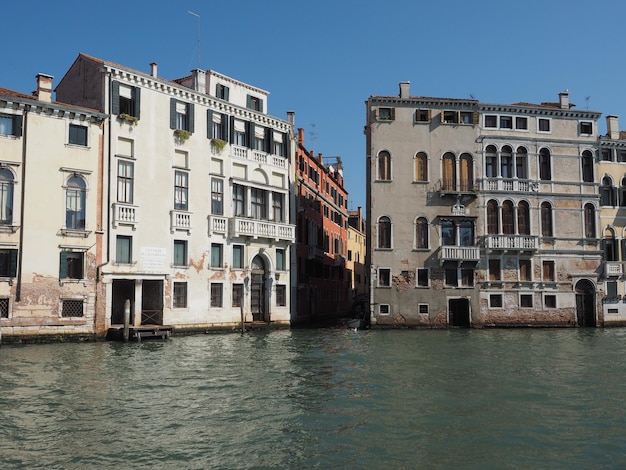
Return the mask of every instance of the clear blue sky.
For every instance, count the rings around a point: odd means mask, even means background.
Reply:
[[[305,129],[306,147],[326,156],[342,156],[350,209],[365,205],[365,100],[371,95],[397,95],[399,81],[411,81],[411,95],[468,98],[472,96],[484,102],[497,103],[557,101],[559,91],[570,90],[570,101],[580,107],[620,116],[622,130],[626,128],[626,97],[624,90],[626,71],[626,3],[622,0],[547,0],[507,1],[333,0],[240,0],[233,2],[210,0],[109,0],[105,2],[22,0],[0,0],[0,15],[5,46],[0,64],[0,86],[27,93],[34,89],[36,73],[53,74],[55,86],[80,51],[148,73],[150,61],[159,63],[159,76],[169,79],[182,77],[198,66],[198,20],[187,11],[200,15],[200,68],[214,70],[269,91],[269,114],[285,119],[287,111],[295,111],[296,126]],[[599,129],[605,130],[603,117]]]

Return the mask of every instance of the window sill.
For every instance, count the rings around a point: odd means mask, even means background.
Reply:
[[[0,224],[0,233],[14,233],[21,227],[17,225],[4,224]]]
[[[86,238],[93,232],[91,231],[85,230],[81,230],[62,228],[60,231],[61,235],[64,236],[80,238]]]

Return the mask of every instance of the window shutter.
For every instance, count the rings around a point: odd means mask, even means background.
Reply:
[[[254,133],[254,125],[251,121],[246,121],[246,140],[245,145],[249,148],[253,148],[254,146],[254,142],[255,138]]]
[[[13,131],[15,136],[17,137],[21,137],[22,135],[22,130],[23,116],[21,115],[15,115],[13,121],[13,125],[14,129]]]
[[[176,129],[176,101],[173,97],[170,100],[170,129]]]
[[[235,130],[234,132],[235,121],[234,117],[230,117],[229,122],[230,120],[230,125],[229,140],[226,141],[228,141],[232,144],[236,143],[234,142]]]
[[[265,128],[265,141],[266,139],[265,146],[265,151],[268,153],[273,153],[274,151],[274,144],[273,133],[274,135],[273,129],[269,128]]]
[[[59,278],[62,279],[66,279],[68,274],[67,269],[67,252],[61,250],[60,255],[60,261]]]
[[[229,99],[229,87],[224,87],[224,98],[227,102]]]
[[[284,151],[285,157],[290,158],[291,154],[291,149],[289,135],[288,133],[283,133],[283,141]]]
[[[10,277],[16,277],[17,269],[17,265],[18,249],[13,249],[15,250],[11,250],[10,263],[10,274],[9,272]]]
[[[246,95],[246,106],[249,110],[252,106],[251,99],[251,95]]]
[[[193,103],[189,103],[188,102],[187,107],[188,131],[192,133],[194,132],[195,123],[194,116],[194,108],[195,108]]]
[[[111,106],[111,110],[112,114],[119,114],[119,82],[117,81],[113,81],[112,84],[112,94],[111,99],[112,101]]]
[[[227,142],[229,141],[229,128],[228,124],[229,120],[229,116],[225,114],[221,114],[221,122],[220,124],[222,128],[222,139]]]
[[[263,99],[259,99],[259,109],[258,111],[262,113],[264,112],[264,101]]]
[[[135,104],[134,115],[137,119],[140,119],[140,103],[141,89],[138,87],[134,87],[133,90],[133,96]]]
[[[207,138],[210,139],[214,136],[212,135],[213,117],[213,111],[209,109],[208,111],[207,109]]]

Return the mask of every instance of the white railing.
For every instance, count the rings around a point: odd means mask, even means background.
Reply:
[[[231,145],[232,156],[237,158],[244,159],[248,159],[248,150],[247,148],[233,145]]]
[[[480,252],[479,247],[471,246],[442,246],[441,257],[442,260],[455,260],[474,261],[478,261],[480,258]]]
[[[241,218],[231,218],[229,221],[229,231],[231,237],[244,236],[250,236],[254,238],[269,238],[277,240],[286,240],[291,242],[295,242],[295,226],[291,225],[276,223],[269,221]]]
[[[488,235],[486,238],[486,247],[490,249],[497,249],[530,250],[538,250],[538,237],[527,235]]]
[[[124,203],[113,203],[113,222],[114,226],[122,224],[123,225],[134,225],[138,223],[138,206],[133,205]]]
[[[252,158],[254,162],[265,164],[267,163],[267,154],[259,151],[252,151]]]
[[[606,262],[605,263],[605,267],[604,271],[606,277],[611,276],[621,276],[623,273],[623,264],[620,262],[612,261],[608,261]]]
[[[286,157],[282,157],[257,150],[251,150],[245,147],[231,145],[231,155],[235,158],[253,161],[260,164],[269,164],[276,167],[284,169],[287,167],[287,161]]]
[[[485,178],[483,181],[483,190],[500,191],[508,191],[529,192],[536,191],[537,187],[535,183],[529,180],[510,179],[498,178]]]
[[[191,213],[189,212],[177,210],[171,210],[170,213],[170,217],[171,231],[178,230],[191,230]]]
[[[227,233],[228,227],[228,220],[226,217],[214,216],[209,216],[209,233]]]

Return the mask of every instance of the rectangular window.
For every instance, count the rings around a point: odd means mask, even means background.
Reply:
[[[132,264],[132,237],[130,236],[116,235],[116,262],[124,264]]]
[[[17,261],[18,249],[0,249],[0,277],[8,278],[8,277],[12,278],[16,277],[17,265]]]
[[[246,189],[243,185],[233,184],[233,211],[235,216],[246,216]]]
[[[415,114],[415,118],[417,122],[430,122],[431,118],[431,114],[430,110],[426,109],[418,109]]]
[[[443,111],[442,116],[442,122],[444,123],[448,123],[452,124],[460,122],[459,121],[459,113],[456,111]]]
[[[251,217],[257,219],[267,219],[266,192],[266,191],[261,189],[255,188],[251,188]]]
[[[278,249],[277,247],[276,252],[276,270],[281,271],[285,271],[286,269],[285,250],[283,249]]]
[[[174,240],[174,248],[173,265],[176,266],[185,267],[188,265],[187,256],[187,240]]]
[[[232,267],[235,269],[244,269],[244,245],[233,245],[233,254]]]
[[[170,98],[170,128],[174,130],[187,130],[190,134],[194,132],[194,103],[187,103],[179,101],[174,98]]]
[[[543,261],[542,265],[543,269],[543,281],[552,282],[556,281],[555,280],[555,262],[553,261]]]
[[[526,117],[516,117],[515,120],[515,128],[518,130],[528,130],[528,118]]]
[[[382,107],[377,109],[377,119],[383,121],[390,120],[394,120],[395,116],[395,108]]]
[[[219,215],[223,215],[223,180],[216,178],[211,178],[211,208],[212,214]]]
[[[10,302],[8,297],[3,297],[1,298],[0,299],[0,318],[9,318],[9,314]]]
[[[418,304],[418,314],[421,315],[428,315],[429,313],[429,304]]]
[[[606,297],[609,299],[617,299],[618,293],[618,289],[617,282],[615,281],[607,281],[606,284]]]
[[[489,281],[500,281],[501,279],[501,273],[500,260],[498,259],[490,259],[489,262]]]
[[[446,268],[444,271],[444,281],[446,286],[457,287],[458,285],[458,273],[457,268]]]
[[[223,244],[213,243],[211,245],[211,268],[223,268]]]
[[[216,84],[216,97],[220,99],[227,100],[229,99],[229,87],[226,86],[220,83]]]
[[[416,279],[416,283],[417,287],[428,287],[429,285],[429,269],[427,268],[418,268],[417,270]]]
[[[241,307],[243,298],[244,286],[243,284],[233,284],[232,287],[232,307]]]
[[[0,135],[18,136],[22,136],[22,116],[4,115],[0,115]]]
[[[187,308],[187,282],[173,282],[173,308]]]
[[[284,222],[284,196],[282,193],[274,192],[272,193],[273,213],[273,220],[277,222]]]
[[[210,289],[211,301],[211,307],[223,307],[223,283],[211,283]]]
[[[497,128],[497,124],[498,118],[497,120],[497,115],[485,115],[484,118],[484,127],[487,128]]]
[[[61,317],[67,318],[68,317],[84,317],[83,306],[83,300],[67,299],[62,299]]]
[[[391,272],[389,268],[379,268],[378,273],[378,286],[381,287],[390,287],[391,285]]]
[[[613,159],[613,155],[612,149],[607,148],[603,148],[601,151],[601,160],[604,161],[612,161]]]
[[[584,122],[580,122],[580,134],[587,135],[591,135],[593,132],[593,126],[592,122],[582,121]]]
[[[461,285],[465,287],[470,287],[474,286],[474,270],[472,269],[465,269],[465,268],[460,270],[461,274]]]
[[[82,252],[61,251],[60,256],[60,279],[84,279],[84,253]]]
[[[189,189],[188,184],[188,173],[181,171],[175,171],[174,204],[175,210],[188,210],[188,193]]]
[[[538,131],[541,132],[550,132],[551,130],[551,125],[550,119],[542,118],[538,118]]]
[[[380,304],[379,307],[379,314],[382,315],[389,315],[390,313],[390,306],[387,304]]]
[[[545,294],[544,297],[544,307],[547,308],[557,308],[557,304],[556,295],[552,294]]]
[[[491,294],[489,297],[489,304],[490,308],[502,308],[503,304],[503,301],[502,294]]]
[[[527,259],[519,259],[519,281],[532,281],[532,277],[531,260]]]
[[[287,302],[286,301],[287,296],[286,295],[286,285],[277,285],[276,288],[276,304],[279,306],[286,306]]]
[[[500,119],[500,128],[505,129],[512,129],[513,127],[513,118],[510,116],[501,116]]]
[[[140,97],[140,88],[126,85],[114,80],[112,84],[112,114],[125,115],[139,119]]]
[[[462,111],[459,113],[460,117],[460,123],[465,124],[472,124],[473,122],[473,113],[471,112],[466,111]]]
[[[69,134],[68,143],[74,145],[87,146],[87,127],[85,126],[70,124],[69,127]]]
[[[525,308],[532,308],[533,306],[533,295],[531,294],[521,294],[520,297],[520,307]]]
[[[130,161],[118,160],[117,193],[117,202],[132,204],[133,203],[134,183],[134,163]]]
[[[250,109],[261,112],[263,112],[263,101],[261,98],[249,95],[247,95],[247,108]]]

